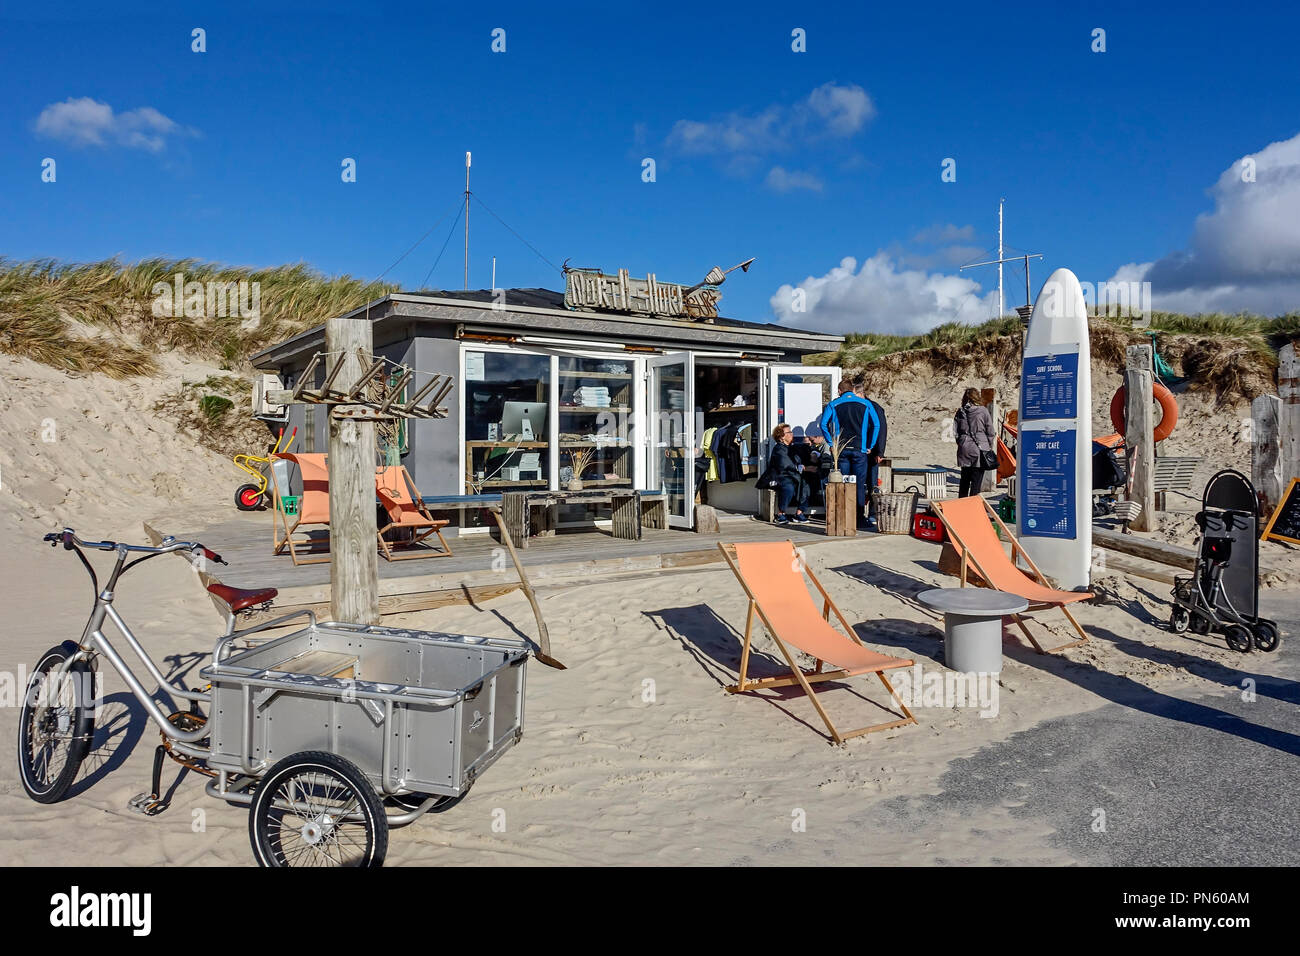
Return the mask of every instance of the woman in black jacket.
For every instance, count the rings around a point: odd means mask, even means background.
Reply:
[[[785,524],[791,520],[785,513],[790,504],[796,505],[795,523],[803,523],[809,520],[802,510],[807,501],[807,486],[803,477],[803,466],[792,453],[790,447],[793,440],[793,433],[789,424],[781,424],[774,428],[768,466],[759,483],[759,489],[775,489],[777,494],[777,512],[774,523]]]

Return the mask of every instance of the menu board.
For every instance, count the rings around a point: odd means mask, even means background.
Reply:
[[[1023,467],[1021,473],[1018,507],[1022,509],[1021,528],[1023,533],[1041,537],[1072,539],[1077,537],[1075,496],[1076,490],[1076,430],[1033,430],[1022,428],[1021,434]]]
[[[1300,544],[1300,478],[1292,478],[1280,502],[1270,518],[1262,536],[1265,540],[1271,538]]]
[[[1073,419],[1077,414],[1078,352],[1024,356],[1021,380],[1023,419]]]

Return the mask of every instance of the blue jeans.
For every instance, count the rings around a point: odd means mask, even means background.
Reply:
[[[876,491],[879,474],[879,464],[873,461],[869,463],[867,482],[868,493]],[[876,503],[874,495],[868,498],[869,515],[874,519],[876,511]]]
[[[783,514],[792,502],[798,508],[802,508],[806,501],[805,485],[801,479],[790,477],[781,477],[776,487],[778,514]]]
[[[867,453],[859,451],[845,451],[840,454],[840,470],[844,473],[854,474],[857,485],[857,495],[859,512],[861,518],[861,509],[865,507],[867,503],[869,474],[872,470]]]

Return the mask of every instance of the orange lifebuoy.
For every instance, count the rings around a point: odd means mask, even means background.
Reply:
[[[1153,397],[1162,407],[1162,416],[1153,433],[1154,442],[1159,442],[1169,437],[1177,424],[1178,416],[1178,405],[1171,391],[1160,382],[1153,382]],[[1125,433],[1125,414],[1126,388],[1122,384],[1113,397],[1110,408],[1110,416],[1112,424],[1119,433]]]

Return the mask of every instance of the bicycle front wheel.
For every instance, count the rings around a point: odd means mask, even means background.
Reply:
[[[22,702],[19,731],[19,761],[21,781],[26,792],[36,803],[53,803],[63,799],[73,782],[90,747],[94,726],[92,671],[85,662],[67,663],[77,646],[69,642],[46,652],[36,666]]]

